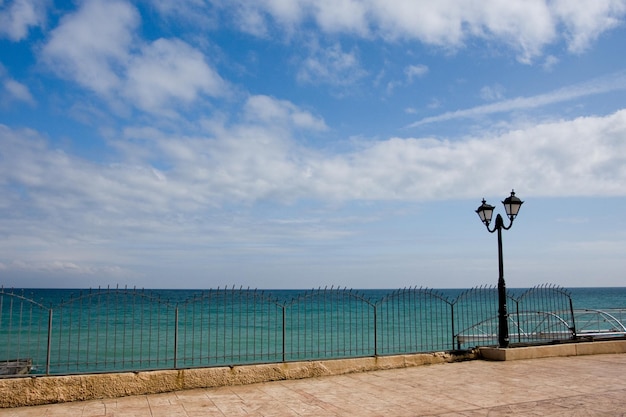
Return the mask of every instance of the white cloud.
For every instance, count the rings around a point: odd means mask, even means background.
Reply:
[[[219,19],[214,8],[210,7],[210,3],[204,0],[151,0],[150,5],[163,16],[170,20],[186,22],[184,24],[194,24],[205,28],[216,26]],[[221,6],[216,3],[215,8]]]
[[[14,260],[9,265],[7,269],[15,270],[30,271],[49,273],[58,273],[80,275],[97,275],[102,276],[117,275],[121,276],[122,269],[118,267],[104,267],[82,266],[70,261],[57,260],[46,262],[36,261]]]
[[[326,130],[327,126],[323,120],[311,114],[310,112],[304,111],[288,101],[275,99],[268,96],[259,95],[250,97],[246,103],[244,111],[247,119],[254,121],[259,121],[269,125],[288,126],[316,130]]]
[[[112,106],[117,106],[120,100],[142,110],[163,115],[176,115],[176,105],[188,105],[203,96],[220,96],[227,92],[226,83],[209,64],[199,50],[178,39],[158,39],[146,45],[137,36],[136,31],[141,23],[138,11],[128,3],[118,0],[107,1],[97,0],[87,0],[78,11],[63,18],[60,25],[52,31],[50,39],[42,48],[42,58],[51,70],[67,80],[74,81],[97,94]]]
[[[290,35],[294,32],[295,27],[307,13],[312,10],[307,0],[263,0],[252,2],[241,0],[236,0],[225,2],[218,0],[210,0],[213,10],[223,13],[228,21],[241,31],[255,36],[264,37],[268,36],[275,24]],[[226,20],[222,18],[220,20]]]
[[[4,126],[0,132],[4,164],[0,170],[0,181],[5,188],[11,184],[26,188],[28,200],[21,202],[39,210],[61,213],[71,207],[71,212],[93,212],[95,207],[103,216],[140,224],[164,213],[194,211],[217,204],[264,199],[291,200],[307,197],[319,200],[434,200],[463,197],[513,184],[527,195],[556,196],[624,195],[626,143],[622,139],[626,131],[626,110],[606,117],[592,117],[544,124],[491,137],[473,138],[455,142],[431,139],[393,138],[357,148],[351,153],[331,157],[297,145],[291,136],[293,129],[300,127],[297,115],[303,113],[291,104],[257,96],[249,100],[247,111],[255,116],[240,125],[215,127],[212,137],[180,137],[175,142],[166,135],[153,141],[153,151],[170,169],[160,169],[139,160],[131,164],[124,161],[106,166],[90,163],[52,149],[32,131],[12,131]],[[321,128],[322,121],[303,123],[306,127]],[[500,172],[500,179],[494,180],[488,172]],[[261,103],[274,108],[259,112]],[[12,195],[11,188],[3,194]]]
[[[159,39],[151,44],[143,47],[140,53],[132,57],[129,63],[123,92],[137,107],[152,112],[160,112],[165,107],[172,107],[172,100],[188,104],[196,100],[201,93],[211,96],[219,96],[225,93],[225,83],[217,73],[207,64],[202,53],[180,40]]]
[[[583,83],[555,90],[551,92],[530,97],[521,97],[500,101],[494,103],[461,110],[447,112],[436,116],[427,117],[411,124],[407,127],[415,127],[427,124],[441,122],[463,118],[467,118],[496,113],[508,112],[516,110],[536,108],[556,103],[568,101],[583,97],[614,91],[626,90],[626,73],[622,72],[618,72]]]
[[[350,85],[356,82],[366,75],[366,71],[361,68],[356,52],[357,51],[345,52],[340,44],[337,43],[328,48],[322,48],[316,45],[313,46],[311,54],[303,61],[297,76],[299,81],[314,84],[329,84],[333,86],[345,86]]]
[[[473,17],[467,15],[468,7],[461,4],[454,5],[449,2],[426,3],[401,0],[393,3],[376,0],[372,0],[369,5],[371,16],[371,24],[379,34],[386,38],[396,39],[401,38],[417,39],[425,43],[443,46],[459,46],[463,40],[463,22]]]
[[[259,37],[266,37],[268,30],[266,21],[264,17],[260,12],[260,11],[252,7],[247,6],[247,3],[243,3],[241,7],[236,12],[235,22],[241,31]]]
[[[320,0],[311,3],[312,12],[320,26],[326,32],[344,32],[355,33],[361,35],[367,35],[369,31],[367,20],[367,5],[363,2],[355,0]]]
[[[417,65],[411,65],[407,67],[406,67],[404,71],[408,79],[409,83],[413,82],[414,78],[418,77],[416,78],[422,77],[427,74],[429,70],[428,66],[421,64]]]
[[[557,39],[557,28],[558,22],[554,19],[549,2],[541,0],[528,1],[524,0],[507,1],[491,0],[486,2],[482,2],[480,8],[476,9],[470,8],[465,15],[469,26],[467,35],[479,34],[486,39],[499,41],[510,46],[513,50],[517,51],[518,59],[522,62],[529,63],[536,57],[541,55],[544,47]]]
[[[510,1],[494,0],[471,2],[461,0],[429,1],[398,0],[391,2],[384,0],[345,0],[337,1],[301,0],[265,0],[252,3],[240,0],[229,4],[236,11],[243,10],[255,19],[235,19],[235,22],[255,22],[252,30],[246,27],[241,30],[265,36],[272,21],[290,33],[294,33],[294,27],[304,25],[311,19],[326,33],[343,32],[365,37],[378,36],[388,40],[403,39],[415,39],[427,44],[455,50],[462,47],[470,38],[480,38],[506,45],[514,51],[521,62],[529,63],[543,54],[544,48],[548,45],[564,41],[571,52],[579,52],[604,33],[622,22],[626,13],[626,0],[599,0],[581,7],[579,3],[566,0],[553,1],[545,0],[514,0]],[[213,1],[213,3],[224,7],[221,2]]]
[[[52,31],[51,35],[42,52],[43,59],[50,68],[61,77],[77,82],[84,87],[106,96],[120,86],[120,70],[126,66],[129,59],[135,30],[140,22],[140,17],[136,9],[125,2],[118,0],[105,1],[97,0],[87,0],[76,13],[65,16],[58,27]]]
[[[489,101],[501,100],[504,98],[504,94],[505,90],[503,86],[499,84],[493,84],[495,85],[482,87],[480,93],[481,99]]]
[[[401,80],[393,80],[388,82],[385,90],[387,95],[391,96],[397,88],[408,85],[412,84],[416,78],[422,78],[427,74],[429,70],[428,66],[421,64],[417,65],[410,65],[405,67],[404,70],[405,79]],[[382,73],[378,76],[382,79]],[[411,111],[407,111],[407,113],[411,113]]]
[[[13,101],[19,101],[24,102],[31,105],[35,105],[35,100],[29,90],[28,87],[12,79],[7,78],[3,82],[4,91],[9,96],[5,99],[1,99],[0,101],[7,103]]]
[[[600,0],[587,3],[582,7],[578,3],[566,0],[557,0],[552,3],[552,7],[555,15],[562,23],[565,27],[569,50],[576,53],[584,51],[603,33],[623,23],[622,20],[626,11],[626,3],[622,0]]]
[[[484,38],[509,45],[518,55],[520,60],[528,62],[532,57],[539,55],[544,46],[555,40],[555,27],[548,5],[542,1],[485,1],[477,3],[461,1],[427,2],[418,2],[403,0],[391,3],[381,0],[372,0],[371,5],[372,24],[384,37],[393,38],[417,39],[422,42],[451,49],[461,48],[468,39],[473,37]]]
[[[260,8],[265,10],[271,14],[274,19],[283,24],[289,24],[292,22],[299,22],[305,15],[305,13],[310,6],[310,2],[306,0],[262,0],[258,3]]]
[[[552,71],[555,66],[559,63],[559,59],[552,55],[545,56],[545,60],[543,64],[542,63],[543,68],[547,71]]]
[[[49,2],[48,0],[9,0],[5,7],[0,0],[0,37],[5,36],[14,41],[20,41],[26,38],[31,27],[35,27],[43,25],[46,20],[45,12]]]

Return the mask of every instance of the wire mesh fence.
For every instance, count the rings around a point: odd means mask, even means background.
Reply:
[[[537,343],[573,339],[576,335],[576,329],[571,296],[568,291],[560,287],[548,284],[544,284],[526,290],[520,294],[509,292],[507,296],[507,307],[510,339],[512,343]],[[483,286],[465,291],[455,300],[454,305],[456,316],[456,328],[460,330],[456,335],[457,348],[472,346],[483,346],[496,345],[498,341],[498,291],[496,286]]]
[[[375,352],[374,348],[375,332],[374,305],[362,295],[352,290],[326,288],[310,291],[300,295],[285,306],[285,360],[294,360],[325,359],[365,356],[372,356]]]
[[[516,299],[512,299],[514,307],[510,310],[511,318],[510,323],[512,323],[510,330],[511,340],[520,343],[531,343],[557,341],[571,338],[576,332],[572,300],[569,292],[562,288],[546,284],[529,289]]]
[[[410,352],[422,352],[450,350],[453,345],[454,334],[452,323],[452,303],[443,295],[431,289],[409,288],[395,291],[382,299],[376,306],[377,319],[378,339],[376,354],[381,355],[400,354]]]
[[[461,292],[453,299],[434,289],[410,288],[381,293],[374,299],[371,294],[348,289],[330,288],[278,295],[270,291],[229,288],[194,292],[183,299],[172,292],[111,288],[85,291],[70,295],[66,300],[59,296],[38,300],[21,292],[0,289],[0,374],[13,375],[26,368],[33,374],[65,374],[183,368],[386,355],[455,350],[497,344],[497,320],[498,296],[496,287],[482,286]],[[557,286],[542,285],[517,294],[508,292],[510,338],[512,343],[538,343],[592,335],[592,330],[613,329],[617,334],[626,335],[624,311],[574,310],[569,292]]]
[[[284,307],[272,296],[261,291],[245,289],[218,289],[203,293],[181,304],[176,310],[177,317],[176,324],[177,341],[174,367],[188,367],[265,362],[279,362],[284,360],[283,347],[285,335],[283,329]]]
[[[3,289],[0,293],[0,365],[4,365],[0,370],[0,375],[11,375],[24,373],[23,369],[32,367],[34,358],[40,363],[45,363],[50,347],[50,340],[51,310],[43,305],[31,299],[25,297],[23,293],[5,293]]]
[[[622,308],[612,308],[610,309],[574,309],[573,313],[575,317],[577,338],[591,338],[609,336],[626,336],[626,309]]]
[[[453,303],[455,315],[454,319],[455,329],[458,329],[455,335],[456,349],[462,349],[470,346],[489,345],[493,345],[497,344],[498,319],[497,315],[498,307],[498,295],[497,288],[492,286],[481,286],[462,292]]]
[[[81,293],[67,301],[62,301],[58,306],[50,309],[51,322],[46,373],[72,373],[114,371],[121,369],[146,369],[168,367],[173,362],[176,340],[175,317],[176,308],[157,296],[141,291],[122,289],[106,289]]]

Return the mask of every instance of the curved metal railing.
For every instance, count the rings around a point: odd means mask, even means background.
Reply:
[[[443,351],[498,345],[497,290],[494,286],[483,286],[460,292],[453,301],[439,291],[416,287],[387,292],[378,290],[374,299],[362,292],[332,287],[302,292],[276,292],[234,288],[186,292],[188,299],[173,291],[152,292],[123,288],[90,290],[72,294],[59,291],[45,301],[38,301],[20,291],[0,289],[0,374],[22,372],[20,367],[41,375],[169,369],[339,358],[360,357]],[[569,291],[557,286],[541,285],[517,294],[513,291],[508,293],[510,339],[512,344],[546,343],[563,340],[626,337],[626,309],[573,309]]]

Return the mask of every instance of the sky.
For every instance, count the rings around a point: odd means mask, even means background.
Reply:
[[[370,288],[467,288],[498,283],[497,237],[488,232],[475,213],[483,198],[504,215],[502,201],[513,189],[524,202],[512,228],[503,232],[504,272],[508,287],[529,287],[546,283],[567,287],[626,286],[626,0],[447,0],[443,1],[377,0],[0,0],[0,285],[6,287],[46,287],[77,288],[120,286],[143,288]]]

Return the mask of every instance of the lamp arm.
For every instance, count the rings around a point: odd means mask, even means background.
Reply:
[[[488,232],[493,233],[497,231],[498,229],[497,224],[494,224],[494,226],[492,230],[487,224],[486,227],[488,231]]]
[[[497,214],[494,224],[494,226],[492,230],[488,225],[486,225],[487,229],[490,233],[494,233],[495,232],[499,229],[509,230],[512,226],[514,220],[510,220],[510,222],[508,226],[504,226],[503,217],[499,214]]]
[[[508,227],[505,227],[502,223],[502,227],[504,230],[508,230],[512,227],[513,221],[513,219],[510,219],[510,223],[509,223]]]

